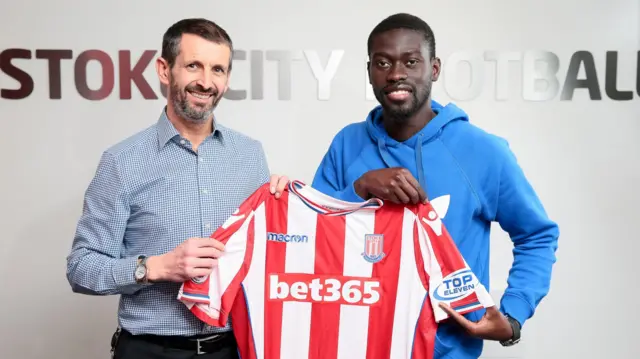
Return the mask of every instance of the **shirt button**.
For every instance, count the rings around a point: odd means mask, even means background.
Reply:
[[[201,156],[199,159],[199,162],[203,162],[204,160]]]
[[[211,227],[211,225],[209,224],[205,224],[205,228],[207,228],[207,229]]]
[[[184,139],[179,142],[184,145],[186,142]]]
[[[202,192],[203,194],[207,194],[208,192],[208,190],[207,189],[203,189]]]

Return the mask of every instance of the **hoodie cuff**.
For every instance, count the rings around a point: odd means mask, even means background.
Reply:
[[[521,326],[524,326],[525,321],[530,318],[533,314],[533,310],[530,304],[525,300],[518,296],[510,294],[505,294],[501,301],[500,310],[503,314],[508,315],[513,318],[519,322]]]

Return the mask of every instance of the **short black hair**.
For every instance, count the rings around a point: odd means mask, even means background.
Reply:
[[[167,29],[163,37],[162,46],[162,51],[161,55],[168,63],[170,68],[172,68],[180,51],[180,44],[183,34],[193,34],[215,43],[228,45],[233,55],[233,43],[227,32],[220,26],[214,22],[203,18],[188,18],[177,22]],[[229,71],[232,65],[230,59]]]
[[[418,17],[407,13],[397,13],[382,20],[372,31],[369,36],[367,46],[367,52],[370,56],[372,47],[373,40],[375,36],[388,31],[398,29],[409,29],[421,33],[428,45],[428,47],[431,58],[436,57],[436,47],[434,34],[430,26],[425,21]]]

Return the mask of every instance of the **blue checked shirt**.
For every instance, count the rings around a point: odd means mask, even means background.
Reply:
[[[269,172],[265,154],[259,142],[216,123],[215,130],[194,152],[189,141],[181,137],[163,111],[157,123],[108,149],[103,153],[96,172],[85,194],[83,209],[67,261],[67,278],[74,292],[95,295],[121,295],[118,311],[118,324],[134,334],[181,335],[206,334],[230,330],[230,324],[223,328],[216,328],[206,325],[187,310],[186,306],[176,299],[180,283],[137,284],[133,278],[138,255],[154,256],[168,252],[190,237],[208,237],[229,217],[242,202],[263,184],[269,181]]]

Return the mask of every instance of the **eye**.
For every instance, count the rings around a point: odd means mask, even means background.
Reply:
[[[378,60],[380,61],[376,61],[378,62],[376,63],[378,67],[382,67],[382,68],[390,66],[388,62],[383,60]]]
[[[221,73],[225,73],[226,71],[223,67],[219,66],[215,66],[213,69],[214,72]]]
[[[418,64],[419,62],[419,60],[415,59],[409,59],[411,60],[407,61],[407,65],[412,67]]]
[[[197,67],[198,66],[194,63],[190,63],[189,65],[188,63],[186,67],[189,69],[196,69]]]

